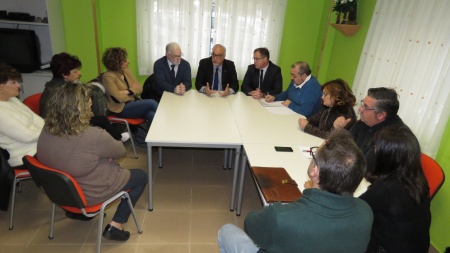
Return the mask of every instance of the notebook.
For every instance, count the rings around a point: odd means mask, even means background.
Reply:
[[[286,203],[295,201],[302,196],[302,194],[298,187],[297,183],[292,179],[284,168],[278,167],[262,167],[252,166],[251,171],[256,179],[258,185],[267,203],[280,202]]]

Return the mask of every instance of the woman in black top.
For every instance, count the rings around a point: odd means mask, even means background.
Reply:
[[[375,154],[376,158],[375,170],[366,176],[367,180],[373,184],[359,197],[364,200],[371,206],[374,216],[371,239],[366,252],[428,252],[430,239],[429,232],[431,220],[429,187],[421,167],[421,150],[417,139],[407,126],[391,126],[378,131],[374,137]]]

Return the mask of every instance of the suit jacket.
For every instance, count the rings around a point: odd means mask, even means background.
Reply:
[[[195,84],[198,91],[203,87],[206,86],[207,81],[211,87],[213,83],[214,73],[214,68],[211,57],[200,60]],[[222,82],[222,90],[224,90],[229,83],[229,88],[234,90],[234,92],[238,92],[239,87],[236,69],[235,68],[234,62],[229,60],[225,59],[222,64],[222,74],[221,78]]]
[[[157,60],[154,64],[155,84],[154,86],[156,94],[160,99],[164,91],[173,93],[176,86],[182,82],[186,86],[186,91],[190,90],[192,86],[191,73],[191,68],[189,62],[183,59],[181,59],[176,75],[175,80],[172,79],[170,72],[170,68],[167,62],[167,58],[168,57],[164,56]]]
[[[282,92],[282,76],[280,67],[279,67],[270,61],[268,67],[264,76],[263,82],[260,88],[263,93],[269,92],[271,96],[272,95],[276,95]],[[255,68],[254,64],[249,65],[245,75],[242,83],[241,90],[243,92],[247,95],[249,95],[248,93],[257,89],[258,88],[259,80],[260,70]]]

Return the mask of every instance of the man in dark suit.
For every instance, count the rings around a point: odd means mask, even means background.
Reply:
[[[156,61],[154,65],[155,83],[154,87],[155,91],[155,97],[151,97],[159,102],[164,91],[171,92],[180,95],[182,95],[192,87],[191,74],[191,68],[189,62],[181,58],[182,54],[180,46],[176,42],[172,42],[166,45],[166,55]]]
[[[282,90],[282,76],[280,67],[274,64],[269,60],[270,58],[269,52],[267,48],[258,48],[254,50],[253,56],[254,64],[248,66],[242,85],[241,90],[247,95],[249,95],[256,99],[261,98],[268,94],[275,95],[279,94]]]
[[[200,60],[197,74],[196,79],[196,88],[199,92],[211,95],[217,92],[222,96],[226,96],[230,94],[234,94],[238,91],[239,87],[237,75],[234,63],[235,62],[225,59],[226,53],[226,49],[223,45],[217,44],[213,48],[211,57],[205,58]]]

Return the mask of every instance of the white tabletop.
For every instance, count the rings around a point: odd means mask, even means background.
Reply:
[[[166,92],[164,94],[145,141],[153,146],[201,147],[212,147],[233,148],[237,145],[242,145],[241,138],[227,99],[220,97],[210,97],[204,94],[199,93],[195,90],[190,90],[182,96]]]

